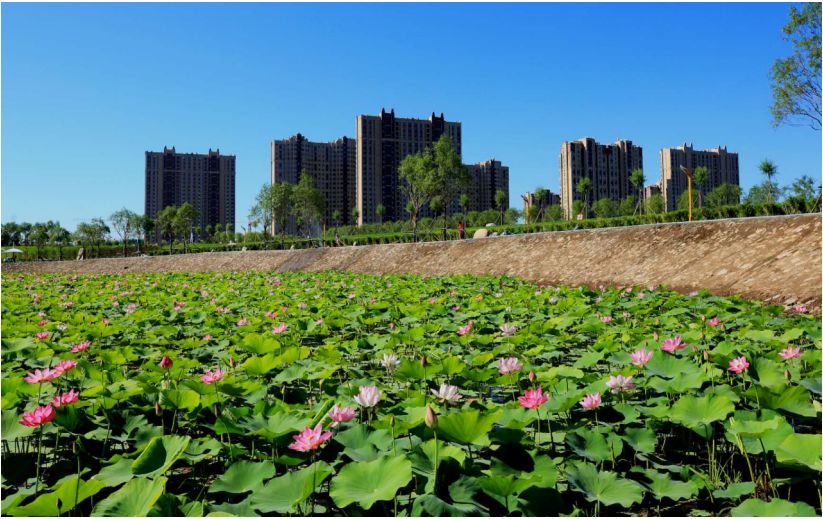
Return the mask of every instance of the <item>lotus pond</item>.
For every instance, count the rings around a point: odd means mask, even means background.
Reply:
[[[5,275],[2,281],[2,509],[4,515],[132,516],[273,515],[821,515],[821,326],[819,318],[804,312],[700,292],[685,296],[656,287],[587,288],[543,287],[506,277],[455,277],[371,276],[340,273],[304,274],[225,273],[105,276]]]

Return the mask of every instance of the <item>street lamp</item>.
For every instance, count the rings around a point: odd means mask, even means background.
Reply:
[[[680,168],[681,172],[686,175],[687,179],[688,193],[688,211],[689,221],[692,222],[692,186],[693,170],[685,167],[681,165]]]

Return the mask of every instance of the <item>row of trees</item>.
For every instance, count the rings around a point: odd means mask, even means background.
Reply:
[[[276,230],[280,229],[281,236],[285,235],[291,219],[293,218],[299,234],[309,236],[316,234],[317,229],[321,224],[325,227],[325,199],[321,192],[316,188],[314,180],[308,172],[302,171],[296,184],[281,182],[264,185],[256,197],[255,204],[251,209],[249,215],[250,231],[261,224],[264,238],[275,235]],[[333,219],[339,222],[341,216],[339,211],[335,211]],[[356,208],[353,209],[352,218],[357,220]]]

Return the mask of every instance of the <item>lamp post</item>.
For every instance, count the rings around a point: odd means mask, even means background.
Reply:
[[[688,195],[688,211],[689,221],[692,222],[692,186],[693,170],[685,167],[681,165],[680,168],[681,172],[686,175],[687,179]]]

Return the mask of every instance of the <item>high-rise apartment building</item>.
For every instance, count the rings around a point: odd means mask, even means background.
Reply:
[[[584,200],[584,195],[577,191],[577,183],[586,176],[591,181],[591,189],[588,193],[589,206],[598,199],[605,198],[618,202],[637,191],[628,181],[633,170],[643,168],[642,147],[633,145],[632,141],[620,140],[613,144],[598,144],[593,138],[584,138],[577,141],[565,142],[561,145],[560,162],[561,202],[565,218],[572,218],[574,200]]]
[[[504,210],[510,206],[509,195],[509,168],[496,159],[490,159],[476,164],[464,165],[470,174],[471,182],[468,193],[469,198],[468,211],[483,211],[496,208],[495,194],[499,190],[506,192],[506,200],[504,204]],[[460,209],[456,207],[451,207],[452,212]]]
[[[692,190],[700,189],[704,198],[710,191],[724,183],[739,186],[739,176],[738,153],[729,153],[724,146],[706,150],[694,150],[692,146],[684,144],[678,147],[662,149],[660,153],[661,161],[661,179],[660,184],[667,212],[676,210],[679,197],[687,190],[687,176],[681,171],[680,166],[684,166],[692,171],[698,167],[705,167],[708,171],[708,181],[700,187],[692,183]]]
[[[356,119],[356,137],[357,149],[356,158],[358,224],[373,223],[379,220],[376,209],[379,204],[383,205],[385,211],[382,220],[387,221],[404,219],[406,201],[401,192],[398,171],[399,163],[407,156],[421,151],[435,142],[444,134],[450,137],[453,145],[458,154],[462,154],[461,139],[461,123],[446,121],[442,113],[438,118],[434,113],[427,119],[397,118],[392,109],[389,113],[382,109],[380,115],[358,115]]]
[[[177,153],[175,148],[164,148],[163,152],[145,152],[145,214],[154,219],[166,206],[180,206],[187,202],[194,206],[198,212],[198,220],[195,226],[204,229],[210,225],[213,230],[218,223],[224,228],[228,224],[235,225],[235,177],[236,157],[232,155],[221,155],[219,149],[215,151],[209,150],[207,154],[185,153]],[[159,239],[159,228],[156,235]]]
[[[306,171],[314,180],[316,188],[323,194],[325,202],[324,222],[329,225],[333,223],[332,218],[335,211],[340,211],[342,224],[354,224],[351,218],[351,208],[357,207],[356,144],[354,139],[343,137],[331,142],[312,142],[307,139],[300,133],[287,139],[271,142],[271,184],[282,182],[298,183],[301,172]],[[294,222],[289,222],[287,232],[295,232]]]

